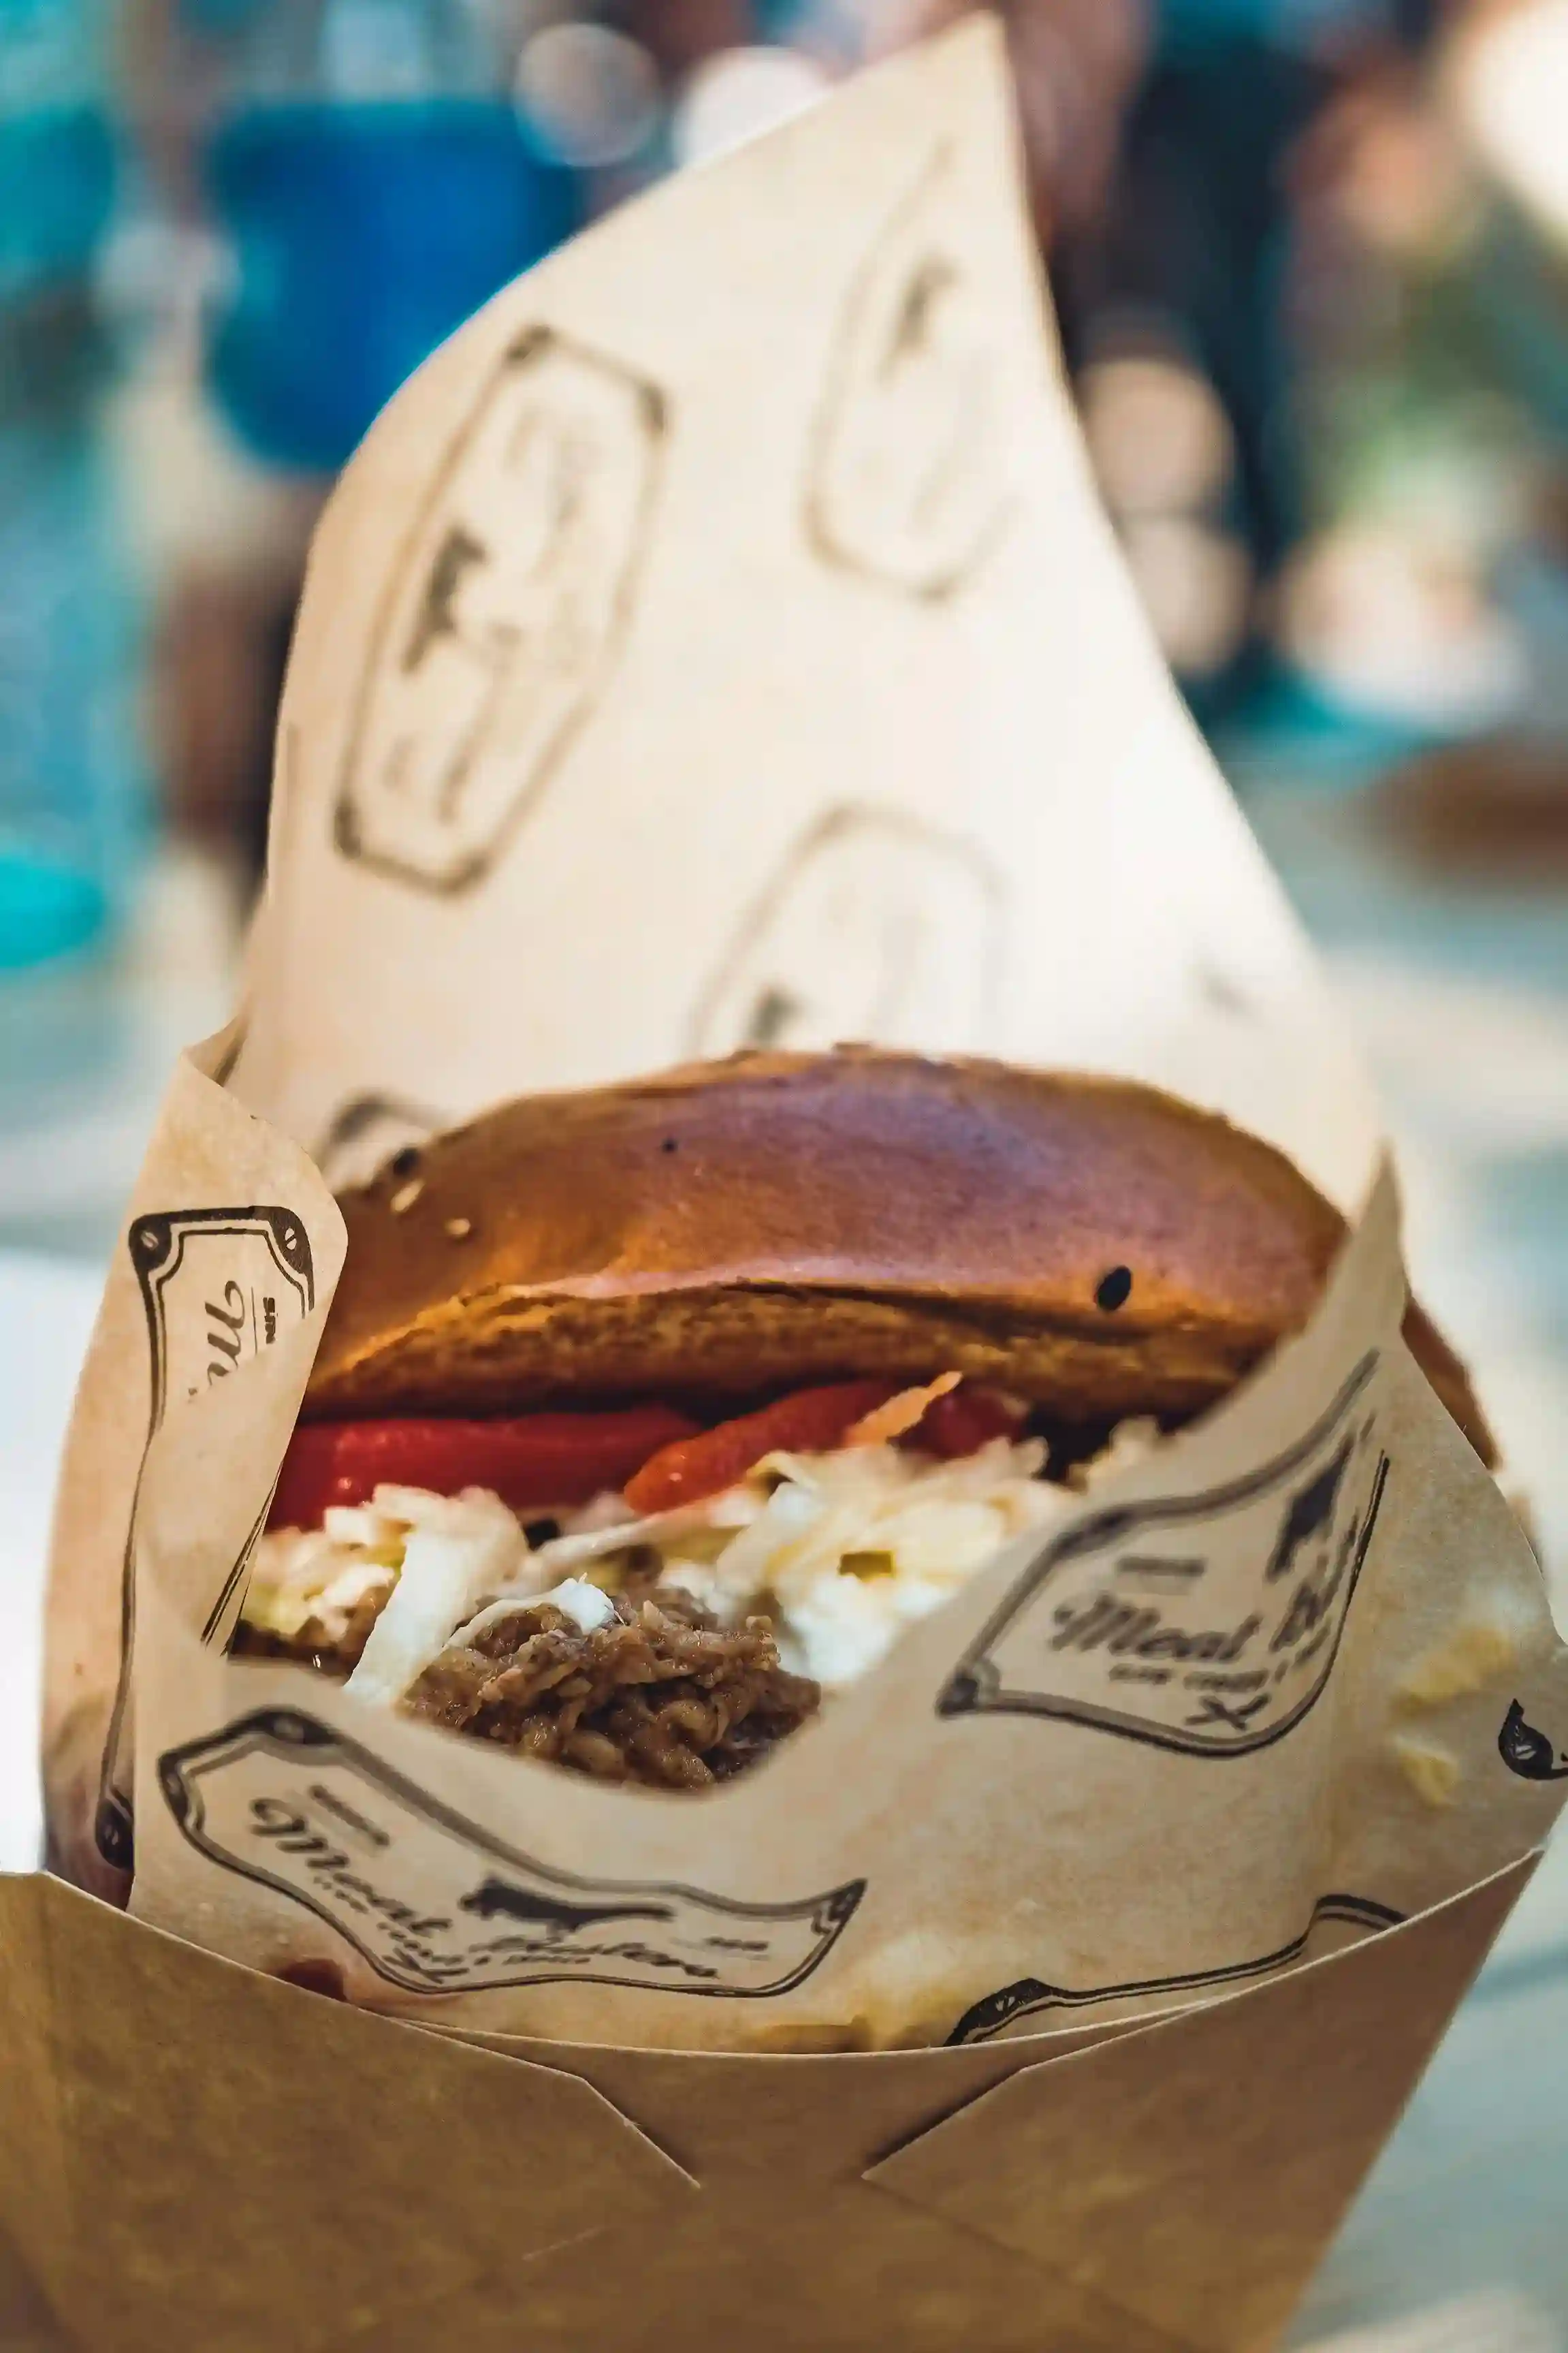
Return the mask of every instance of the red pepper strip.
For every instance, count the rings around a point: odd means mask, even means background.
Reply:
[[[893,1383],[861,1380],[795,1392],[757,1411],[666,1446],[649,1459],[624,1488],[625,1502],[641,1517],[714,1495],[735,1484],[759,1461],[773,1451],[821,1452],[834,1450],[855,1422],[897,1392]]]
[[[616,1492],[657,1451],[690,1439],[698,1425],[671,1409],[656,1403],[622,1411],[538,1414],[497,1419],[394,1419],[302,1425],[290,1442],[268,1518],[268,1527],[319,1528],[327,1507],[364,1504],[381,1483],[417,1487],[448,1496],[472,1486],[492,1490],[519,1513],[588,1502],[600,1492]]]
[[[994,1392],[964,1385],[933,1402],[919,1424],[902,1442],[916,1450],[947,1461],[967,1457],[996,1437],[1016,1438],[1022,1417]]]

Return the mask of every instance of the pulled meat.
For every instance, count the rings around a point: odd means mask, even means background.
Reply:
[[[781,1667],[772,1630],[762,1618],[726,1631],[678,1589],[653,1599],[617,1600],[616,1619],[589,1634],[549,1603],[529,1607],[481,1630],[472,1647],[450,1647],[426,1670],[407,1697],[411,1713],[603,1778],[689,1789],[705,1788],[746,1767],[816,1711],[820,1686]]]
[[[424,1671],[403,1704],[411,1715],[604,1779],[681,1789],[702,1789],[747,1767],[817,1711],[820,1685],[783,1669],[772,1629],[763,1618],[724,1630],[685,1593],[668,1588],[657,1599],[621,1597],[613,1620],[588,1633],[552,1604],[520,1602],[517,1611],[482,1629],[471,1645],[450,1646]],[[288,1640],[241,1625],[235,1648],[247,1655],[296,1661],[346,1676],[362,1651],[376,1610],[371,1606],[363,1630],[356,1621],[342,1642],[324,1650],[313,1620]]]
[[[241,1619],[230,1645],[231,1654],[307,1665],[342,1681],[358,1663],[388,1596],[386,1588],[368,1594],[345,1612],[333,1612],[336,1624],[330,1626],[315,1616],[306,1620],[294,1635],[285,1636]]]

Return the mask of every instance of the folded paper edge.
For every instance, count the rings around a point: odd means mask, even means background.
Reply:
[[[613,2064],[618,2059],[674,2064],[688,2059],[725,2073],[739,2067],[860,2066],[939,2078],[949,2067],[973,2059],[973,2046],[955,2045],[866,2052],[685,2052],[626,2044],[555,2042],[535,2037],[489,2037],[443,2030],[374,2010],[351,2008],[357,2033],[414,2034],[499,2062],[572,2075],[645,2142],[658,2163],[693,2189],[702,2184],[639,2120],[569,2062],[574,2055]],[[1373,1944],[1415,1940],[1423,1929],[1512,1882],[1516,1883],[1496,1933],[1538,1867],[1545,1849],[1537,1847],[1426,1909],[1347,1947],[1210,1998],[1180,2002],[1151,2015],[1107,2021],[1106,2031],[1087,2042],[1080,2028],[1005,2038],[990,2047],[1016,2062],[1003,2080],[1059,2067],[1091,2064],[1100,2053],[1131,2039],[1172,2038],[1193,2021],[1243,2003],[1264,2001],[1282,1986],[1342,1974]],[[43,1981],[54,1993],[47,1947],[89,1909],[108,1936],[150,1940],[181,1957],[178,1966],[209,1967],[238,1982],[271,1986],[274,1981],[259,1972],[123,1912],[50,1873],[0,1874],[0,1965],[9,1960],[16,1974],[19,1940],[10,1924],[19,1915],[35,1923],[30,1943]],[[871,2179],[907,2150],[966,2114],[1001,2087],[994,2084],[945,2109],[887,2147],[858,2178]],[[1070,2048],[1050,2048],[1066,2039]]]
[[[1473,1984],[1496,1938],[1541,1863],[1546,1849],[1539,1846],[1445,1900],[1385,1928],[1375,1930],[1338,1951],[1297,1964],[1267,1978],[1142,2019],[1116,2022],[1119,2031],[1100,2041],[1055,2054],[1045,2052],[1014,2070],[1000,2083],[978,2094],[883,2152],[861,2177],[890,2190],[890,2182],[878,2178],[893,2170],[899,2158],[996,2096],[1021,2077],[1071,2067],[1089,2069],[1105,2050],[1137,2039],[1153,2048],[1168,2043],[1199,2019],[1205,2021],[1244,2003],[1261,2004],[1282,1987],[1321,1982],[1335,1973],[1343,1975],[1373,1946],[1384,1948],[1393,1940],[1415,1941],[1424,1930],[1515,1882],[1505,1908],[1499,1914],[1476,1957],[1465,1991]],[[1027,2052],[1047,2037],[1022,2037],[1004,2042],[1003,2049]]]
[[[19,2047],[26,2064],[6,2064],[0,2079],[0,2221],[24,2274],[34,2281],[62,2324],[92,2341],[94,2317],[106,2287],[90,2259],[91,2240],[73,2182],[72,2137],[91,2085],[71,2084],[67,2067],[70,1999],[54,1957],[62,1942],[89,1927],[100,1943],[98,1968],[124,1937],[178,1957],[175,1966],[205,1968],[236,1984],[247,1980],[287,2000],[310,2002],[330,2015],[338,2006],[190,1945],[48,1873],[0,1874],[0,1991],[5,1998],[7,2061]],[[700,2193],[696,2179],[639,2124],[590,2083],[579,2077],[572,2098],[597,2135],[613,2135],[626,2159],[637,2191],[634,2211],[668,2213]],[[367,2011],[348,2010],[351,2033],[416,2035],[426,2053],[437,2040],[414,2025]],[[517,2246],[519,2264],[539,2261],[609,2229],[608,2220],[582,2232],[555,2226],[538,2247]],[[514,2064],[481,2050],[465,2046],[459,2062],[468,2071]],[[524,2063],[530,2073],[570,2075]],[[387,2046],[387,2065],[395,2069],[395,2052]]]
[[[943,2139],[952,2127],[960,2139],[945,2148],[946,2162],[960,2175],[973,2176],[961,2145],[971,2125],[984,2141],[986,2107],[998,2122],[991,2141],[1004,2146],[1008,2131],[1007,2103],[1015,2106],[1031,2080],[1050,2074],[1065,2104],[1094,2114],[1094,2070],[1121,2063],[1127,2042],[1147,2047],[1152,2080],[1181,2073],[1169,2063],[1180,2036],[1223,2029],[1225,2015],[1243,2003],[1258,2007],[1289,1985],[1297,2000],[1299,2019],[1310,2010],[1313,1991],[1326,1992],[1335,1973],[1348,1977],[1373,1951],[1385,1957],[1395,1942],[1417,1946],[1446,1926],[1452,1932],[1467,1911],[1479,1915],[1440,1976],[1447,1980],[1431,2039],[1412,2065],[1408,2052],[1388,2081],[1387,2114],[1379,2118],[1374,2137],[1353,2137],[1344,2145],[1342,2176],[1334,2182],[1333,2213],[1315,2230],[1292,2276],[1281,2279],[1273,2314],[1260,2319],[1254,2295],[1252,2318],[1240,2320],[1241,2333],[1205,2341],[1195,2353],[1260,2353],[1274,2343],[1310,2272],[1321,2259],[1471,1987],[1501,1928],[1539,1866],[1543,1850],[1537,1849],[1436,1906],[1266,1985],[1250,1987],[1178,2019],[1161,2021],[1120,2042],[1020,2069],[878,2161],[863,2177],[867,2185],[915,2210],[992,2236],[965,2213],[951,2211],[942,2196]],[[1168,2327],[1165,2315],[1156,2321],[1137,2302],[1135,2268],[1114,2306],[1138,2328]],[[1048,2275],[1105,2293],[1103,2276],[1079,2281],[1043,2260],[1038,2266]],[[994,2242],[1028,2255],[1014,2232],[997,2229]],[[935,2159],[935,2179],[921,2179]]]

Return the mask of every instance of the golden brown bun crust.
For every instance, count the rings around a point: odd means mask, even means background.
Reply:
[[[751,1053],[613,1088],[516,1102],[398,1160],[343,1201],[350,1249],[307,1400],[314,1415],[487,1411],[656,1395],[723,1398],[854,1376],[921,1379],[949,1368],[992,1380],[1078,1423],[1145,1411],[1178,1417],[1210,1404],[1310,1314],[1344,1229],[1342,1219],[1279,1153],[1215,1117],[1131,1083],[843,1048],[830,1056]],[[1473,1438],[1485,1433],[1461,1370],[1426,1326],[1442,1394]]]

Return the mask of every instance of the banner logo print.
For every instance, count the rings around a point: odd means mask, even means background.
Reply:
[[[146,1317],[151,1362],[151,1404],[142,1466],[171,1398],[189,1398],[230,1377],[239,1366],[273,1342],[286,1324],[302,1321],[314,1305],[314,1272],[309,1239],[302,1219],[283,1206],[252,1206],[158,1212],[137,1219],[130,1229],[128,1244]],[[133,1820],[127,1725],[135,1620],[135,1550],[142,1474],[139,1471],[122,1558],[121,1662],[100,1772],[94,1832],[100,1853],[115,1869],[132,1867]],[[204,1630],[210,1640],[236,1587],[261,1525],[258,1521]]]
[[[678,1884],[602,1882],[550,1868],[483,1831],[395,1771],[366,1747],[298,1710],[268,1707],[165,1754],[158,1768],[165,1801],[186,1841],[217,1865],[289,1898],[328,1924],[384,1982],[414,1994],[479,1992],[532,1983],[577,1981],[710,1997],[759,2000],[791,1990],[818,1968],[851,1920],[867,1886],[861,1879],[791,1904],[748,1905]]]
[[[1084,2009],[1112,2000],[1154,1997],[1168,1993],[1197,1992],[1267,1974],[1297,1962],[1306,1955],[1319,1927],[1327,1922],[1350,1926],[1368,1935],[1400,1926],[1405,1915],[1373,1899],[1331,1893],[1318,1899],[1306,1927],[1296,1937],[1270,1954],[1204,1971],[1078,1990],[1031,1978],[1019,1979],[971,2006],[946,2040],[949,2047],[992,2040],[1019,2019],[1050,2010]]]
[[[1383,1503],[1391,1464],[1377,1441],[1377,1414],[1370,1398],[1378,1356],[1368,1354],[1316,1427],[1272,1463],[1216,1491],[1102,1509],[1046,1545],[953,1674],[937,1704],[942,1716],[1008,1712],[1067,1720],[1193,1756],[1240,1757],[1282,1737],[1310,1711],[1327,1683]]]

